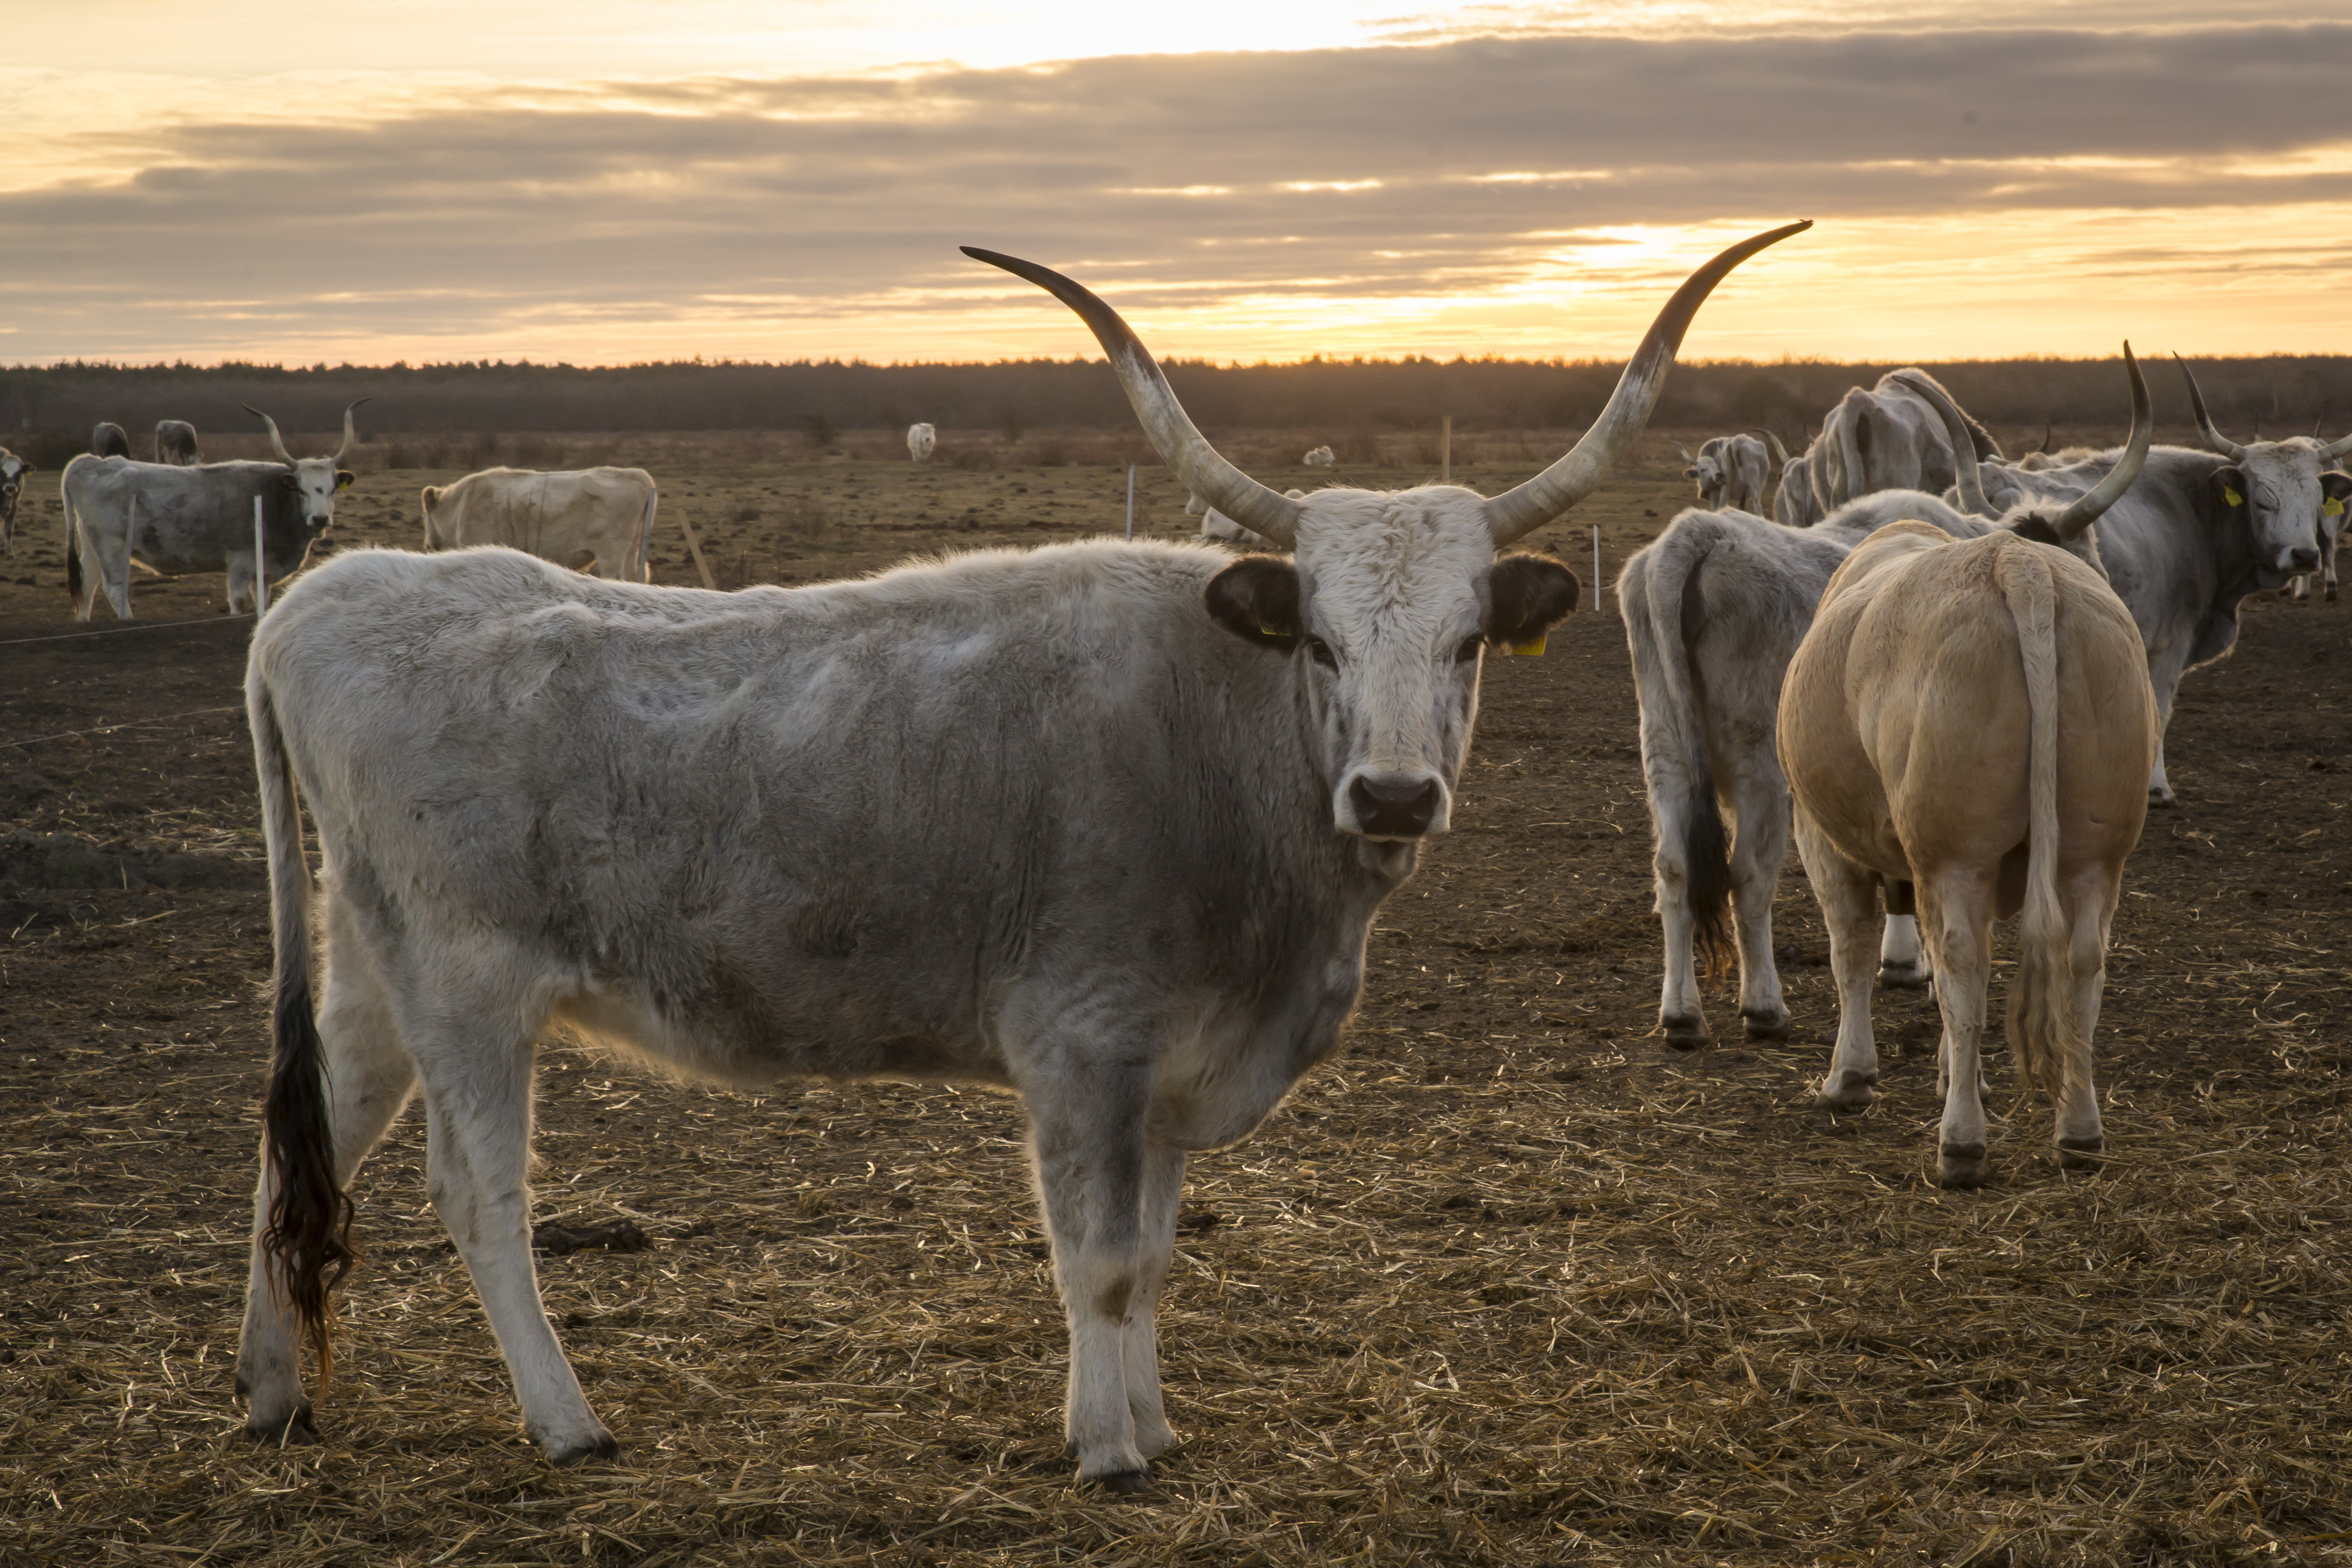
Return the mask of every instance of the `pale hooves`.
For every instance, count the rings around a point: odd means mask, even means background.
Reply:
[[[1692,1014],[1677,1016],[1662,1016],[1660,1022],[1664,1033],[1665,1042],[1669,1047],[1685,1050],[1701,1048],[1712,1045],[1712,1038],[1702,1016]]]
[[[1790,1037],[1791,1026],[1790,1017],[1784,1009],[1769,1015],[1742,1011],[1746,1038],[1754,1041],[1783,1041]]]
[[[1939,1152],[1938,1183],[1942,1187],[1956,1189],[1972,1189],[1982,1186],[1988,1177],[1990,1165],[1983,1143],[1943,1145]]]
[[[2100,1137],[2085,1139],[2061,1139],[2057,1141],[2058,1158],[2062,1169],[2072,1171],[2095,1171],[2103,1167],[2104,1139]]]
[[[1932,983],[1932,972],[1924,964],[1914,963],[1906,965],[1882,964],[1877,976],[1877,984],[1881,988],[1912,990],[1927,988]]]
[[[1857,1110],[1868,1106],[1875,1098],[1876,1074],[1848,1070],[1823,1083],[1815,1101],[1819,1107],[1832,1110]]]
[[[283,1447],[304,1447],[319,1445],[320,1438],[314,1424],[312,1405],[306,1401],[288,1415],[271,1420],[249,1415],[245,1430],[247,1436],[257,1441]]]

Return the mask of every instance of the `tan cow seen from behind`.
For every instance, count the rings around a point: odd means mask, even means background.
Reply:
[[[487,544],[505,545],[551,562],[614,581],[648,582],[647,552],[659,495],[652,476],[642,468],[598,467],[586,469],[546,472],[500,468],[472,473],[446,487],[427,486],[421,490],[425,551],[431,552]]]
[[[1778,717],[1778,749],[1794,798],[1796,838],[1828,926],[1842,1020],[1821,1103],[1856,1108],[1871,1100],[1878,1068],[1868,1013],[1878,943],[1874,884],[1913,884],[1920,936],[1932,959],[1944,1029],[1939,1053],[1939,1179],[1948,1187],[1981,1185],[1988,1168],[1979,1062],[1995,920],[2022,911],[2007,1035],[2027,1079],[2053,1095],[2061,1163],[2086,1167],[2103,1147],[2090,1054],[2125,859],[2141,833],[2158,726],[2142,646],[2132,617],[2096,567],[2022,531],[1958,540],[1930,524],[1905,521],[1862,540],[1835,572],[1788,670]],[[2084,529],[2062,515],[2053,531],[2072,540]]]

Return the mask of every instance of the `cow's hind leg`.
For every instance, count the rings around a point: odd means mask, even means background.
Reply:
[[[1066,1435],[1083,1479],[1101,1481],[1119,1491],[1141,1490],[1150,1482],[1126,1358],[1129,1324],[1148,1281],[1142,1223],[1148,1155],[1145,1128],[1150,1089],[1147,1053],[1097,1037],[1040,1050],[1041,1068],[1021,1085],[1031,1122],[1035,1173],[1068,1328],[1071,1360],[1066,1407]],[[1171,1187],[1181,1179],[1181,1166],[1160,1173]]]
[[[1922,924],[1937,974],[1937,997],[1943,1021],[1938,1086],[1944,1103],[1938,1139],[1938,1182],[1946,1187],[1971,1188],[1982,1185],[1990,1170],[1979,1054],[1990,968],[1993,892],[1990,877],[1948,871],[1918,882]]]
[[[1829,930],[1832,971],[1839,997],[1839,1025],[1832,1062],[1817,1096],[1817,1104],[1831,1109],[1859,1109],[1874,1100],[1879,1068],[1870,1012],[1875,962],[1872,950],[1876,911],[1874,877],[1870,871],[1843,858],[1800,807],[1794,818],[1800,852]]]
[[[430,1196],[471,1277],[503,1354],[530,1435],[555,1464],[618,1457],[618,1444],[590,1406],[548,1321],[538,1286],[530,1247],[527,1180],[535,1037],[544,1018],[519,1018],[490,985],[475,995],[452,986],[403,1025],[425,1084]]]
[[[319,1026],[323,1053],[336,1184],[347,1189],[362,1161],[407,1104],[416,1076],[412,1060],[399,1041],[390,1007],[365,960],[350,946],[343,919],[329,900],[331,943]],[[236,1386],[248,1403],[247,1432],[268,1441],[307,1443],[318,1440],[299,1373],[297,1317],[276,1288],[260,1240],[277,1189],[266,1157],[257,1196],[246,1313],[236,1358]]]
[[[2120,892],[2120,867],[2100,868],[2084,878],[2088,886],[2080,891],[2070,931],[2073,994],[2070,999],[2079,1047],[2079,1060],[2060,1063],[2062,1082],[2054,1088],[2055,1110],[2054,1140],[2063,1169],[2096,1169],[2105,1144],[2094,1077],[2092,1047],[2102,1003],[2110,919]]]
[[[1175,1446],[1179,1438],[1165,1418],[1156,1343],[1156,1307],[1172,1259],[1173,1240],[1186,1163],[1185,1152],[1150,1142],[1145,1149],[1139,1211],[1139,1279],[1122,1336],[1122,1363],[1138,1452],[1147,1460]]]
[[[1790,1020],[1772,949],[1772,902],[1789,847],[1790,805],[1786,781],[1776,764],[1741,772],[1733,787],[1736,828],[1730,862],[1731,890],[1740,974],[1740,1009],[1748,1038],[1781,1041],[1789,1037]]]

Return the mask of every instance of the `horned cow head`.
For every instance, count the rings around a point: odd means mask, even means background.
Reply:
[[[2258,569],[2271,587],[2319,564],[2321,530],[2340,522],[2347,496],[2352,496],[2352,479],[2327,466],[2352,450],[2352,436],[2334,443],[2301,437],[2241,445],[2221,435],[2213,424],[2192,372],[2176,354],[2188,385],[2194,418],[2207,448],[2231,459],[2210,479],[2219,502],[2247,521]]]
[[[298,509],[304,524],[313,532],[322,532],[331,524],[334,493],[354,483],[355,474],[339,466],[356,443],[353,412],[369,398],[361,398],[344,409],[342,442],[332,458],[296,458],[290,454],[273,418],[247,405],[247,412],[254,414],[265,423],[276,459],[289,468]]]

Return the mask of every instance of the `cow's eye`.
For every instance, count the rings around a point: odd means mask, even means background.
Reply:
[[[1310,634],[1306,639],[1309,652],[1315,661],[1328,668],[1336,669],[1337,664],[1336,656],[1328,645],[1320,637]]]
[[[1474,637],[1462,643],[1456,652],[1455,658],[1457,663],[1471,663],[1478,658],[1483,645],[1483,638]]]

